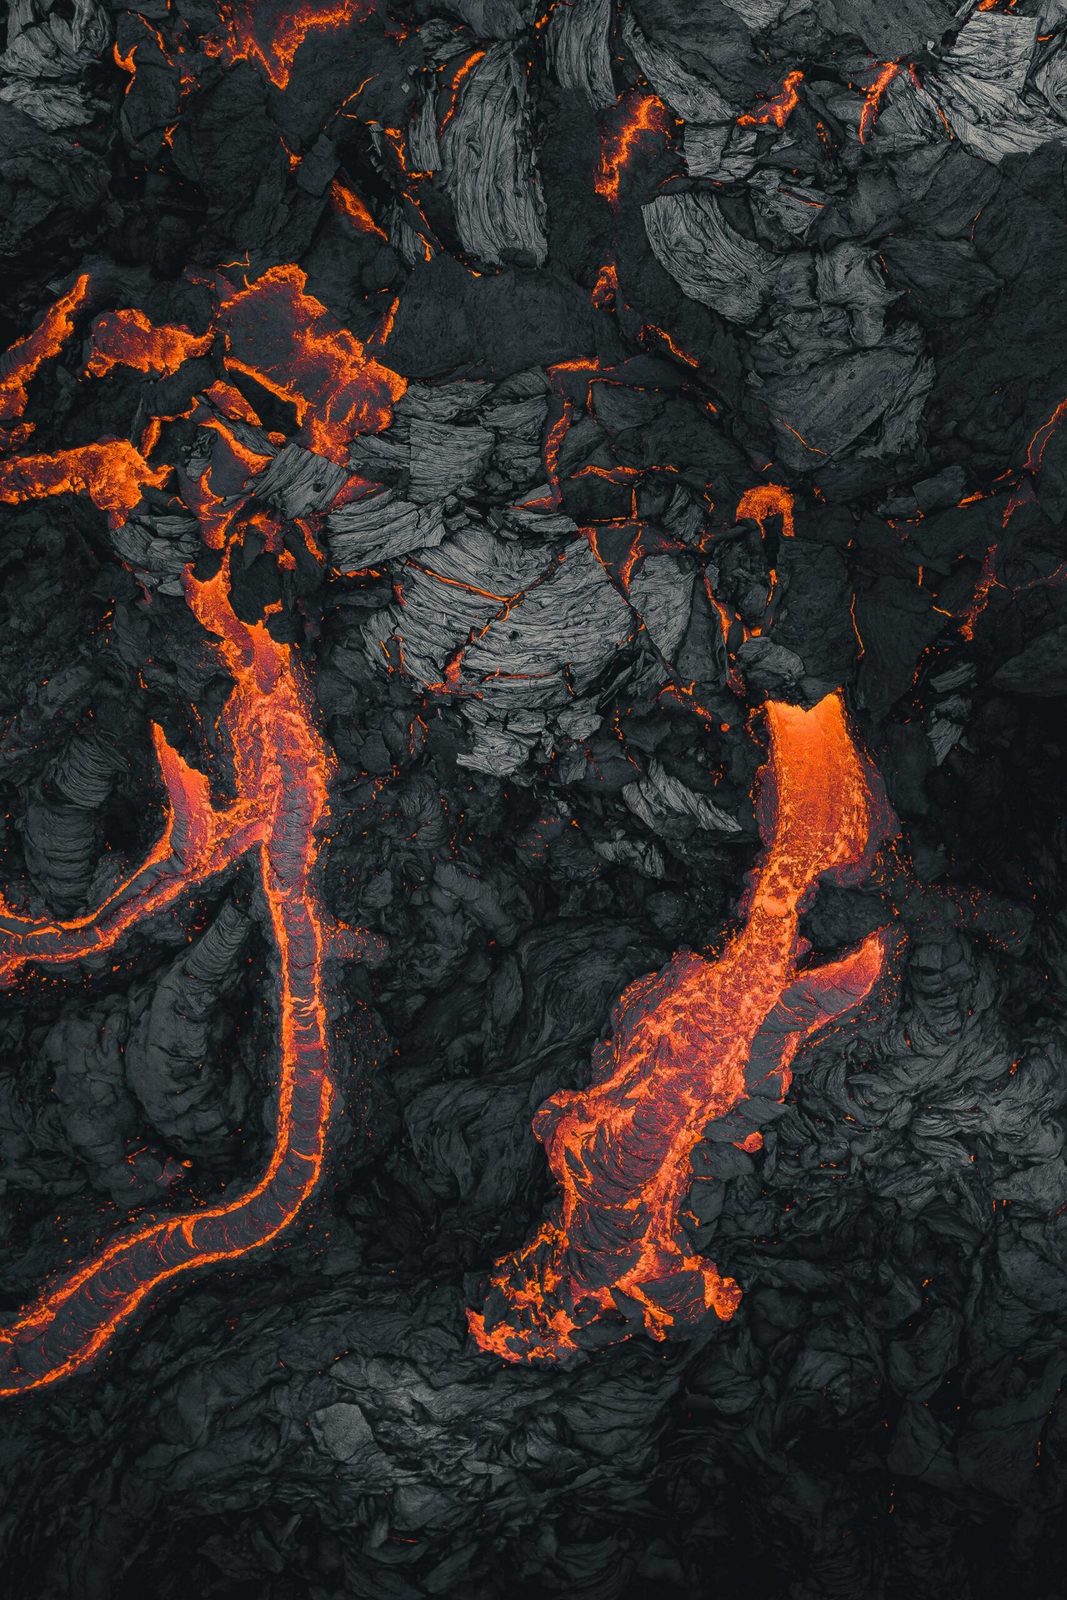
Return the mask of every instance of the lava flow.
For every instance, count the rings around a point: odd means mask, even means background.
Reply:
[[[781,130],[799,103],[798,84],[803,81],[804,73],[799,70],[792,70],[786,75],[781,88],[775,96],[767,98],[755,111],[740,115],[737,125],[745,127],[757,127],[772,124]]]
[[[239,622],[230,604],[228,556],[212,580],[186,579],[187,602],[199,621],[218,639],[219,655],[235,684],[220,719],[232,756],[237,801],[224,810],[211,807],[207,778],[181,760],[157,728],[156,746],[169,799],[169,816],[160,841],[143,864],[92,914],[65,923],[33,923],[0,904],[0,982],[9,983],[25,966],[63,965],[110,950],[128,930],[253,852],[258,864],[263,912],[274,942],[278,966],[281,1049],[274,1148],[265,1171],[254,1187],[218,1205],[150,1221],[122,1235],[50,1289],[16,1322],[0,1331],[0,1395],[9,1396],[54,1382],[91,1362],[157,1286],[189,1270],[245,1255],[272,1240],[292,1221],[321,1175],[333,1088],[329,1073],[323,967],[327,917],[318,906],[315,888],[316,835],[326,816],[330,757],[314,725],[309,694],[289,646],[274,641],[264,625]]]
[[[33,424],[21,421],[28,399],[28,385],[43,364],[53,358],[63,346],[73,330],[75,317],[89,298],[90,281],[87,274],[82,274],[70,289],[52,305],[29,334],[19,340],[0,356],[0,449],[23,442],[33,430]],[[7,426],[16,422],[18,427],[9,433]]]
[[[214,577],[184,576],[187,604],[211,636],[233,685],[218,722],[233,773],[233,804],[213,806],[208,778],[181,758],[157,726],[152,732],[168,804],[162,834],[146,858],[91,913],[63,922],[22,917],[0,897],[0,986],[11,986],[28,968],[65,967],[112,952],[129,932],[249,857],[258,867],[260,913],[273,941],[278,976],[280,1051],[273,1151],[255,1185],[215,1206],[141,1220],[49,1286],[19,1319],[0,1331],[0,1396],[10,1396],[53,1383],[90,1363],[159,1285],[187,1271],[245,1255],[274,1239],[295,1217],[321,1175],[333,1092],[329,1066],[323,960],[334,929],[318,900],[316,878],[317,835],[327,816],[331,757],[315,725],[312,697],[291,647],[274,639],[265,623],[241,621],[230,600],[230,562],[241,497],[224,505],[205,480],[196,501],[206,544],[221,551]],[[160,487],[173,469],[150,467],[128,440],[113,440],[39,456],[14,456],[0,463],[0,501],[18,502],[68,492],[87,494],[119,526],[141,497],[145,483]],[[331,422],[333,403],[349,423],[386,421],[382,387],[391,377],[334,333],[322,307],[305,295],[296,309],[319,318],[310,331],[290,324],[265,329],[269,365],[306,332],[310,391]],[[117,363],[159,373],[206,352],[209,338],[178,327],[155,327],[140,313],[119,311],[96,320],[88,375],[103,376]],[[31,379],[62,348],[89,299],[89,279],[81,279],[0,362],[0,420],[20,419]],[[251,467],[215,416],[211,417],[221,452],[232,452],[239,480],[267,458],[252,457]],[[262,287],[299,297],[303,278],[268,273]],[[234,297],[250,315],[257,304],[255,285]],[[255,358],[254,328],[229,328],[229,345],[242,333]],[[347,954],[359,946],[349,934]]]
[[[744,925],[716,961],[682,951],[660,972],[632,982],[615,1006],[612,1038],[596,1047],[590,1088],[556,1093],[538,1111],[533,1123],[561,1191],[552,1214],[526,1245],[497,1263],[483,1313],[467,1312],[477,1345],[511,1361],[555,1360],[644,1331],[658,1339],[696,1325],[710,1310],[727,1320],[740,1304],[741,1288],[693,1250],[681,1219],[692,1177],[691,1156],[707,1126],[752,1094],[785,1093],[795,1053],[809,1036],[868,997],[884,972],[893,937],[886,928],[873,933],[844,958],[800,971],[799,913],[822,875],[851,880],[863,872],[886,824],[848,726],[842,698],[835,692],[809,710],[779,702],[765,704],[771,759],[763,771],[759,811],[766,849],[747,897]]]

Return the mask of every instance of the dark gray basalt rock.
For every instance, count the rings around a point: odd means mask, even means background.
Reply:
[[[332,763],[315,859],[335,1106],[324,1172],[309,1203],[269,1247],[157,1287],[87,1371],[0,1405],[0,1591],[14,1600],[394,1600],[747,1596],[755,1600],[1056,1600],[1063,1592],[1067,1271],[1067,831],[1063,816],[1067,671],[1067,14],[1060,0],[960,7],[945,0],[387,0],[331,7],[207,0],[16,0],[0,43],[0,349],[0,489],[0,917],[77,918],[116,890],[166,825],[152,724],[228,807],[235,758],[221,720],[235,673],[188,609],[188,581],[220,570],[196,512],[241,519],[231,578],[240,620],[288,647]],[[824,880],[801,909],[800,983],[883,926],[902,938],[871,1003],[805,1045],[783,1098],[769,1072],[784,1012],[765,1030],[743,1101],[701,1131],[683,1199],[685,1238],[742,1288],[735,1317],[659,1343],[641,1336],[560,1365],[511,1365],[475,1349],[463,1312],[493,1305],[492,1263],[536,1234],[556,1193],[531,1121],[548,1096],[586,1088],[620,994],[685,950],[714,954],[738,924],[767,816],[765,699],[808,705],[838,689],[886,793],[888,842],[858,883]],[[0,1007],[0,1324],[132,1221],[206,1210],[255,1184],[269,1158],[278,1062],[277,957],[264,936],[255,859],[141,923],[127,941],[60,969],[25,968]],[[337,418],[373,387],[353,344],[305,346],[276,313],[191,360],[87,375],[94,317],[126,308],[199,335],[214,325],[220,271],[235,289],[284,264],[396,384],[378,423],[312,448],[301,383]],[[156,478],[127,517],[60,489],[22,504],[5,464],[107,440],[142,450]],[[84,271],[93,293],[50,354],[19,344]],[[264,724],[241,755],[253,764],[278,731]],[[268,374],[253,367],[259,345],[288,352]],[[775,485],[759,514],[741,496]]]

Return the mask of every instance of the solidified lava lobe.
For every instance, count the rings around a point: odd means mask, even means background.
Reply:
[[[680,1221],[692,1176],[690,1158],[706,1127],[753,1092],[786,1091],[795,1052],[809,1036],[868,997],[883,973],[893,937],[883,928],[837,962],[798,971],[799,916],[807,896],[824,873],[851,878],[863,872],[885,824],[837,693],[808,710],[775,701],[765,705],[771,752],[761,786],[760,815],[766,848],[748,893],[743,926],[716,961],[682,951],[661,971],[631,983],[615,1007],[611,1037],[595,1049],[590,1088],[553,1094],[533,1121],[561,1193],[550,1216],[529,1242],[497,1263],[483,1313],[467,1312],[477,1345],[509,1360],[555,1360],[591,1346],[622,1340],[642,1328],[657,1339],[694,1326],[710,1311],[727,1320],[740,1304],[741,1288],[693,1250]]]

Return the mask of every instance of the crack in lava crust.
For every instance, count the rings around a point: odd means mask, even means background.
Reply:
[[[552,1214],[523,1247],[498,1261],[483,1312],[467,1312],[475,1343],[508,1360],[552,1361],[625,1338],[642,1328],[656,1339],[697,1325],[709,1311],[729,1320],[741,1300],[741,1288],[693,1250],[680,1220],[692,1175],[690,1158],[708,1123],[723,1116],[750,1094],[788,1088],[792,1060],[806,1038],[868,997],[881,977],[896,936],[881,928],[839,961],[799,972],[799,915],[822,874],[853,880],[864,872],[886,822],[848,727],[841,696],[833,693],[809,710],[771,701],[764,707],[770,735],[770,762],[763,772],[759,810],[766,850],[747,896],[746,921],[716,961],[682,951],[661,971],[631,983],[615,1006],[612,1037],[594,1051],[591,1087],[581,1092],[559,1091],[542,1106],[532,1123],[561,1191]]]
[[[212,809],[207,780],[171,749],[159,728],[153,732],[170,806],[162,838],[145,862],[91,915],[63,923],[37,923],[19,917],[0,900],[0,982],[9,983],[28,965],[64,964],[108,950],[131,928],[254,851],[258,863],[263,907],[278,955],[281,1046],[274,1151],[255,1187],[226,1202],[189,1213],[154,1219],[124,1234],[44,1293],[20,1319],[0,1331],[0,1397],[51,1384],[90,1363],[157,1286],[187,1271],[244,1255],[270,1242],[294,1219],[321,1176],[333,1091],[329,1070],[322,960],[329,933],[315,894],[315,836],[328,814],[329,754],[314,725],[310,696],[289,646],[275,642],[264,625],[239,622],[229,600],[229,555],[209,581],[186,577],[186,597],[197,619],[217,638],[219,654],[235,683],[221,717],[232,755],[237,801],[227,810]]]

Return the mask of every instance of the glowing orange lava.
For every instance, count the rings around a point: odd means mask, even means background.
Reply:
[[[94,321],[91,332],[91,352],[86,371],[89,376],[104,376],[118,366],[124,366],[157,377],[173,374],[187,360],[205,355],[211,350],[214,334],[195,335],[188,328],[174,325],[154,325],[142,311],[132,309],[104,313]]]
[[[876,124],[883,97],[902,70],[902,63],[894,62],[882,63],[874,80],[865,90],[864,104],[861,111],[859,126],[859,141],[864,143]]]
[[[1028,471],[1037,472],[1040,468],[1046,450],[1050,441],[1067,412],[1067,398],[1058,404],[1048,418],[1035,432],[1030,441],[1024,465]]]
[[[212,807],[207,778],[185,763],[156,728],[155,742],[169,802],[164,834],[145,862],[91,914],[68,922],[36,922],[19,917],[0,902],[0,981],[9,984],[27,966],[65,965],[112,948],[131,929],[252,853],[258,867],[263,913],[275,945],[280,995],[280,1055],[274,1146],[266,1169],[255,1186],[221,1204],[149,1221],[121,1235],[49,1289],[14,1323],[0,1330],[0,1395],[11,1395],[54,1382],[91,1362],[157,1286],[184,1272],[245,1255],[274,1239],[294,1218],[321,1176],[333,1089],[329,1069],[323,959],[329,934],[316,894],[316,837],[327,816],[331,759],[314,721],[309,691],[289,646],[275,642],[264,625],[239,622],[230,604],[228,553],[214,579],[186,577],[186,592],[191,611],[218,642],[219,655],[234,684],[220,719],[232,757],[236,801],[225,810]]]
[[[283,0],[228,0],[220,8],[220,17],[225,30],[219,49],[227,64],[240,60],[258,63],[276,88],[283,90],[288,87],[296,54],[311,32],[337,33],[369,15],[374,8],[374,0],[309,0],[302,4],[293,5]]]
[[[639,337],[643,340],[650,338],[656,338],[662,341],[675,358],[691,368],[699,368],[699,362],[695,357],[681,347],[668,331],[655,324],[644,324],[641,328]]]
[[[280,1051],[273,1149],[262,1176],[252,1187],[218,1204],[141,1221],[56,1280],[19,1319],[0,1331],[0,1397],[48,1386],[91,1363],[158,1286],[187,1271],[245,1255],[271,1241],[292,1221],[320,1178],[333,1093],[329,1067],[323,961],[327,945],[338,933],[319,903],[316,878],[317,836],[327,817],[331,758],[316,726],[310,691],[290,646],[274,640],[264,622],[242,622],[230,602],[230,560],[244,502],[239,493],[227,502],[209,483],[214,474],[237,485],[270,459],[249,450],[218,413],[203,421],[214,441],[212,460],[190,498],[208,545],[222,551],[214,577],[185,576],[186,602],[210,635],[233,685],[218,722],[232,769],[233,804],[215,807],[208,778],[181,757],[157,726],[152,733],[168,804],[158,843],[91,913],[62,922],[21,916],[0,896],[0,986],[10,986],[31,969],[67,966],[115,950],[130,931],[249,858],[258,868],[260,910],[274,946],[278,977]],[[229,301],[228,343],[257,340],[280,359],[297,343],[304,357],[304,409],[320,404],[331,440],[346,417],[351,430],[382,417],[390,379],[303,289],[303,274],[282,267]],[[127,439],[0,461],[0,502],[15,503],[66,492],[86,494],[120,526],[148,485],[162,486],[173,468],[150,466]],[[140,313],[115,313],[96,324],[100,376],[120,359],[141,371],[160,372],[205,349],[204,339],[178,327],[155,328]],[[14,419],[26,404],[26,381],[70,336],[73,315],[85,302],[88,280],[81,280],[0,363],[0,391]],[[207,393],[229,415],[256,417],[240,393],[215,383]],[[243,521],[272,540],[274,526],[257,511]],[[308,326],[274,326],[272,318],[285,311],[308,319]],[[345,954],[361,948],[360,935],[345,930]]]
[[[596,309],[610,309],[614,306],[619,289],[617,265],[613,262],[601,266],[591,292],[591,302]]]
[[[162,487],[172,471],[170,465],[150,466],[136,447],[126,439],[99,442],[49,454],[16,457],[0,462],[0,503],[10,504],[67,493],[86,494],[98,509],[108,513],[113,525],[124,520],[139,502],[147,486]]]
[[[1033,486],[1041,470],[1045,453],[1067,414],[1067,399],[1060,401],[1030,439],[1022,469],[1026,476],[1019,482],[1011,473],[1005,475],[1013,489],[1002,513],[1002,527],[1006,527],[1014,513],[1033,497]],[[986,610],[994,590],[1007,588],[997,573],[999,546],[995,542],[987,547],[977,582],[970,603],[962,615],[960,630],[963,639],[974,641],[978,622]],[[1033,582],[1059,582],[1064,570],[1062,562],[1054,572]],[[959,501],[961,507],[987,497],[984,493],[976,492]],[[1014,594],[1033,585],[1024,584],[1010,587]]]
[[[804,80],[804,72],[792,69],[786,76],[778,93],[767,100],[753,112],[745,113],[737,118],[739,126],[757,126],[773,124],[779,129],[783,129],[786,122],[799,103],[797,85]]]
[[[960,630],[962,637],[969,641],[973,641],[979,619],[986,609],[993,589],[1000,586],[996,571],[997,545],[993,544],[988,547],[984,557],[977,584],[970,603],[963,615]]]
[[[87,303],[90,291],[89,275],[81,275],[67,293],[60,297],[43,316],[31,333],[18,341],[0,356],[0,424],[8,424],[21,418],[28,401],[27,386],[43,364],[58,354],[73,331],[74,319]],[[32,430],[33,424],[24,424],[22,437]]]
[[[762,536],[766,535],[766,520],[773,516],[781,517],[781,534],[787,538],[795,535],[794,498],[791,492],[781,486],[770,484],[748,490],[739,501],[736,513],[738,520],[749,518],[757,522]]]
[[[595,1050],[590,1088],[553,1094],[533,1120],[561,1192],[551,1215],[527,1244],[497,1262],[484,1312],[467,1312],[470,1329],[479,1347],[511,1361],[559,1360],[591,1345],[618,1342],[642,1328],[655,1339],[695,1326],[709,1312],[728,1320],[741,1300],[741,1288],[693,1250],[681,1221],[692,1176],[690,1158],[707,1125],[771,1082],[784,1093],[797,1050],[812,1034],[868,997],[883,974],[893,939],[886,929],[874,933],[843,959],[816,968],[798,969],[800,911],[822,874],[851,878],[864,870],[884,822],[837,693],[808,710],[775,701],[764,706],[771,744],[759,802],[766,852],[753,878],[743,926],[716,960],[682,951],[661,971],[631,983],[614,1008],[611,1038]]]
[[[232,372],[248,375],[271,393],[292,405],[309,448],[339,463],[345,462],[347,443],[355,434],[380,431],[391,421],[393,404],[406,392],[406,381],[367,354],[363,344],[306,290],[306,274],[293,264],[272,267],[254,282],[224,294],[219,313],[227,344],[226,364]]]
[[[609,114],[601,138],[601,159],[595,178],[595,191],[614,205],[618,204],[623,173],[638,148],[651,145],[655,141],[665,141],[676,121],[658,96],[634,89],[621,97],[618,104]]]
[[[387,243],[389,237],[376,222],[366,205],[354,191],[336,178],[331,185],[331,199],[335,207],[360,233],[376,236]]]
[[[453,76],[448,107],[438,129],[438,138],[443,135],[454,118],[458,109],[462,84],[486,54],[484,48],[471,53],[460,65]]]

